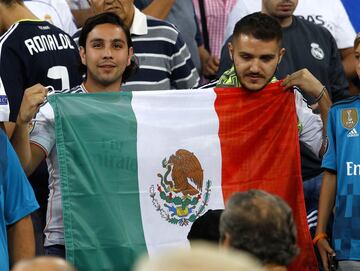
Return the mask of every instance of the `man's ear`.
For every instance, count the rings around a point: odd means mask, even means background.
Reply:
[[[282,59],[282,58],[284,55],[286,51],[286,49],[285,48],[281,48],[279,52],[279,58],[278,65],[279,65]]]
[[[229,56],[231,60],[232,62],[233,60],[233,53],[234,49],[232,43],[230,42],[228,42],[228,48]]]
[[[80,45],[79,52],[82,64],[86,66],[86,57],[85,57],[86,55],[85,48],[81,46]]]
[[[128,61],[127,65],[128,67],[131,63],[131,59],[132,59],[134,55],[134,51],[133,47],[130,47],[128,51],[129,52],[128,57]]]

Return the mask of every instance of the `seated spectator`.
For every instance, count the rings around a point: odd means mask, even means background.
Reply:
[[[12,271],[76,271],[74,267],[68,263],[63,259],[57,257],[43,256],[42,257],[38,257],[30,260],[24,260],[15,265]]]
[[[195,241],[208,241],[210,242],[219,243],[220,238],[219,229],[220,216],[223,210],[212,210],[210,209],[201,216],[196,219],[191,226],[190,230],[188,234],[187,238],[191,243]]]
[[[257,261],[252,257],[240,251],[226,250],[221,250],[217,247],[206,243],[199,243],[193,245],[191,249],[179,248],[161,253],[157,254],[150,258],[145,257],[139,260],[139,261],[135,266],[134,271],[218,271],[222,270],[227,271],[259,271],[263,270]]]
[[[291,208],[279,197],[260,190],[248,190],[250,191],[234,193],[229,200],[220,220],[220,241],[223,246],[230,247],[248,252],[258,258],[268,271],[274,270],[279,271],[283,270],[286,271],[288,266],[299,252],[296,242],[296,228],[292,214]]]

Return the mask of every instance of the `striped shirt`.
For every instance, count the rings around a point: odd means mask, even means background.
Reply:
[[[64,245],[64,232],[62,210],[62,206],[60,190],[60,179],[59,164],[57,154],[55,138],[55,123],[53,110],[49,103],[45,103],[40,109],[39,113],[36,116],[36,120],[33,121],[33,128],[30,134],[30,140],[31,144],[34,144],[41,148],[46,154],[46,161],[48,166],[49,176],[49,194],[46,221],[46,225],[44,230],[45,236],[45,246],[58,245]],[[83,85],[80,85],[69,90],[60,91],[62,93],[85,93],[87,92]]]
[[[208,30],[209,38],[209,45],[211,54],[219,58],[220,58],[222,45],[224,44],[225,29],[227,25],[228,17],[237,0],[204,0],[204,4],[206,17],[206,21]],[[199,4],[199,0],[193,0],[196,15],[200,29],[201,29],[201,18]]]
[[[127,91],[152,90],[183,89],[193,88],[198,85],[199,80],[199,76],[193,63],[188,49],[180,34],[172,24],[147,16],[135,8],[133,23],[130,29],[135,55],[138,61],[139,68],[137,72],[128,79],[122,86],[122,90]],[[72,37],[77,41],[80,35],[80,31]]]

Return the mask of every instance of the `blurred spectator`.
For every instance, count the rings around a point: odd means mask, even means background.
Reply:
[[[199,51],[201,62],[203,66],[203,73],[205,77],[211,79],[215,78],[219,68],[220,61],[221,47],[224,41],[224,33],[230,11],[235,4],[236,0],[193,0],[196,16],[203,41],[203,45]]]
[[[24,0],[25,5],[35,14],[35,16],[43,20],[45,20],[53,24],[61,29],[69,35],[73,35],[77,30],[72,13],[66,1],[67,0]]]
[[[228,16],[233,8],[237,0],[193,0],[196,15],[200,29],[204,39],[205,48],[213,55],[219,59],[221,52],[221,48],[224,42],[225,28],[227,24],[228,20]],[[206,44],[208,39],[208,45]]]
[[[12,270],[13,271],[76,271],[75,268],[65,261],[64,259],[56,257],[46,256],[42,256],[44,257],[39,257],[29,260],[23,260],[16,264]]]
[[[247,254],[239,251],[226,250],[219,250],[219,248],[205,243],[200,243],[198,244],[194,244],[191,249],[183,248],[178,248],[173,250],[160,253],[150,258],[145,257],[139,260],[135,266],[134,271],[217,271],[221,270],[232,271],[259,271],[263,270],[255,259]]]
[[[195,241],[207,241],[212,242],[218,244],[220,239],[219,228],[220,216],[223,210],[212,210],[210,209],[201,216],[196,219],[191,226],[190,230],[188,234],[187,238],[191,243]]]
[[[265,267],[266,270],[282,270],[286,271],[288,266],[299,252],[296,242],[296,228],[291,208],[279,197],[260,190],[248,190],[250,191],[234,193],[230,198],[220,220],[220,234],[221,242],[223,246],[235,248],[249,253],[258,258]]]
[[[0,269],[5,271],[9,269],[9,263],[13,264],[24,258],[32,258],[35,254],[35,246],[33,229],[30,214],[39,207],[35,199],[34,193],[22,169],[17,156],[4,132],[0,128],[0,218]]]

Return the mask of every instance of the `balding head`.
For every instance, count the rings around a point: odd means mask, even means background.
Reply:
[[[63,259],[62,258],[45,256],[43,257],[39,257],[29,260],[24,260],[15,265],[12,271],[75,271],[77,270],[73,267]]]

